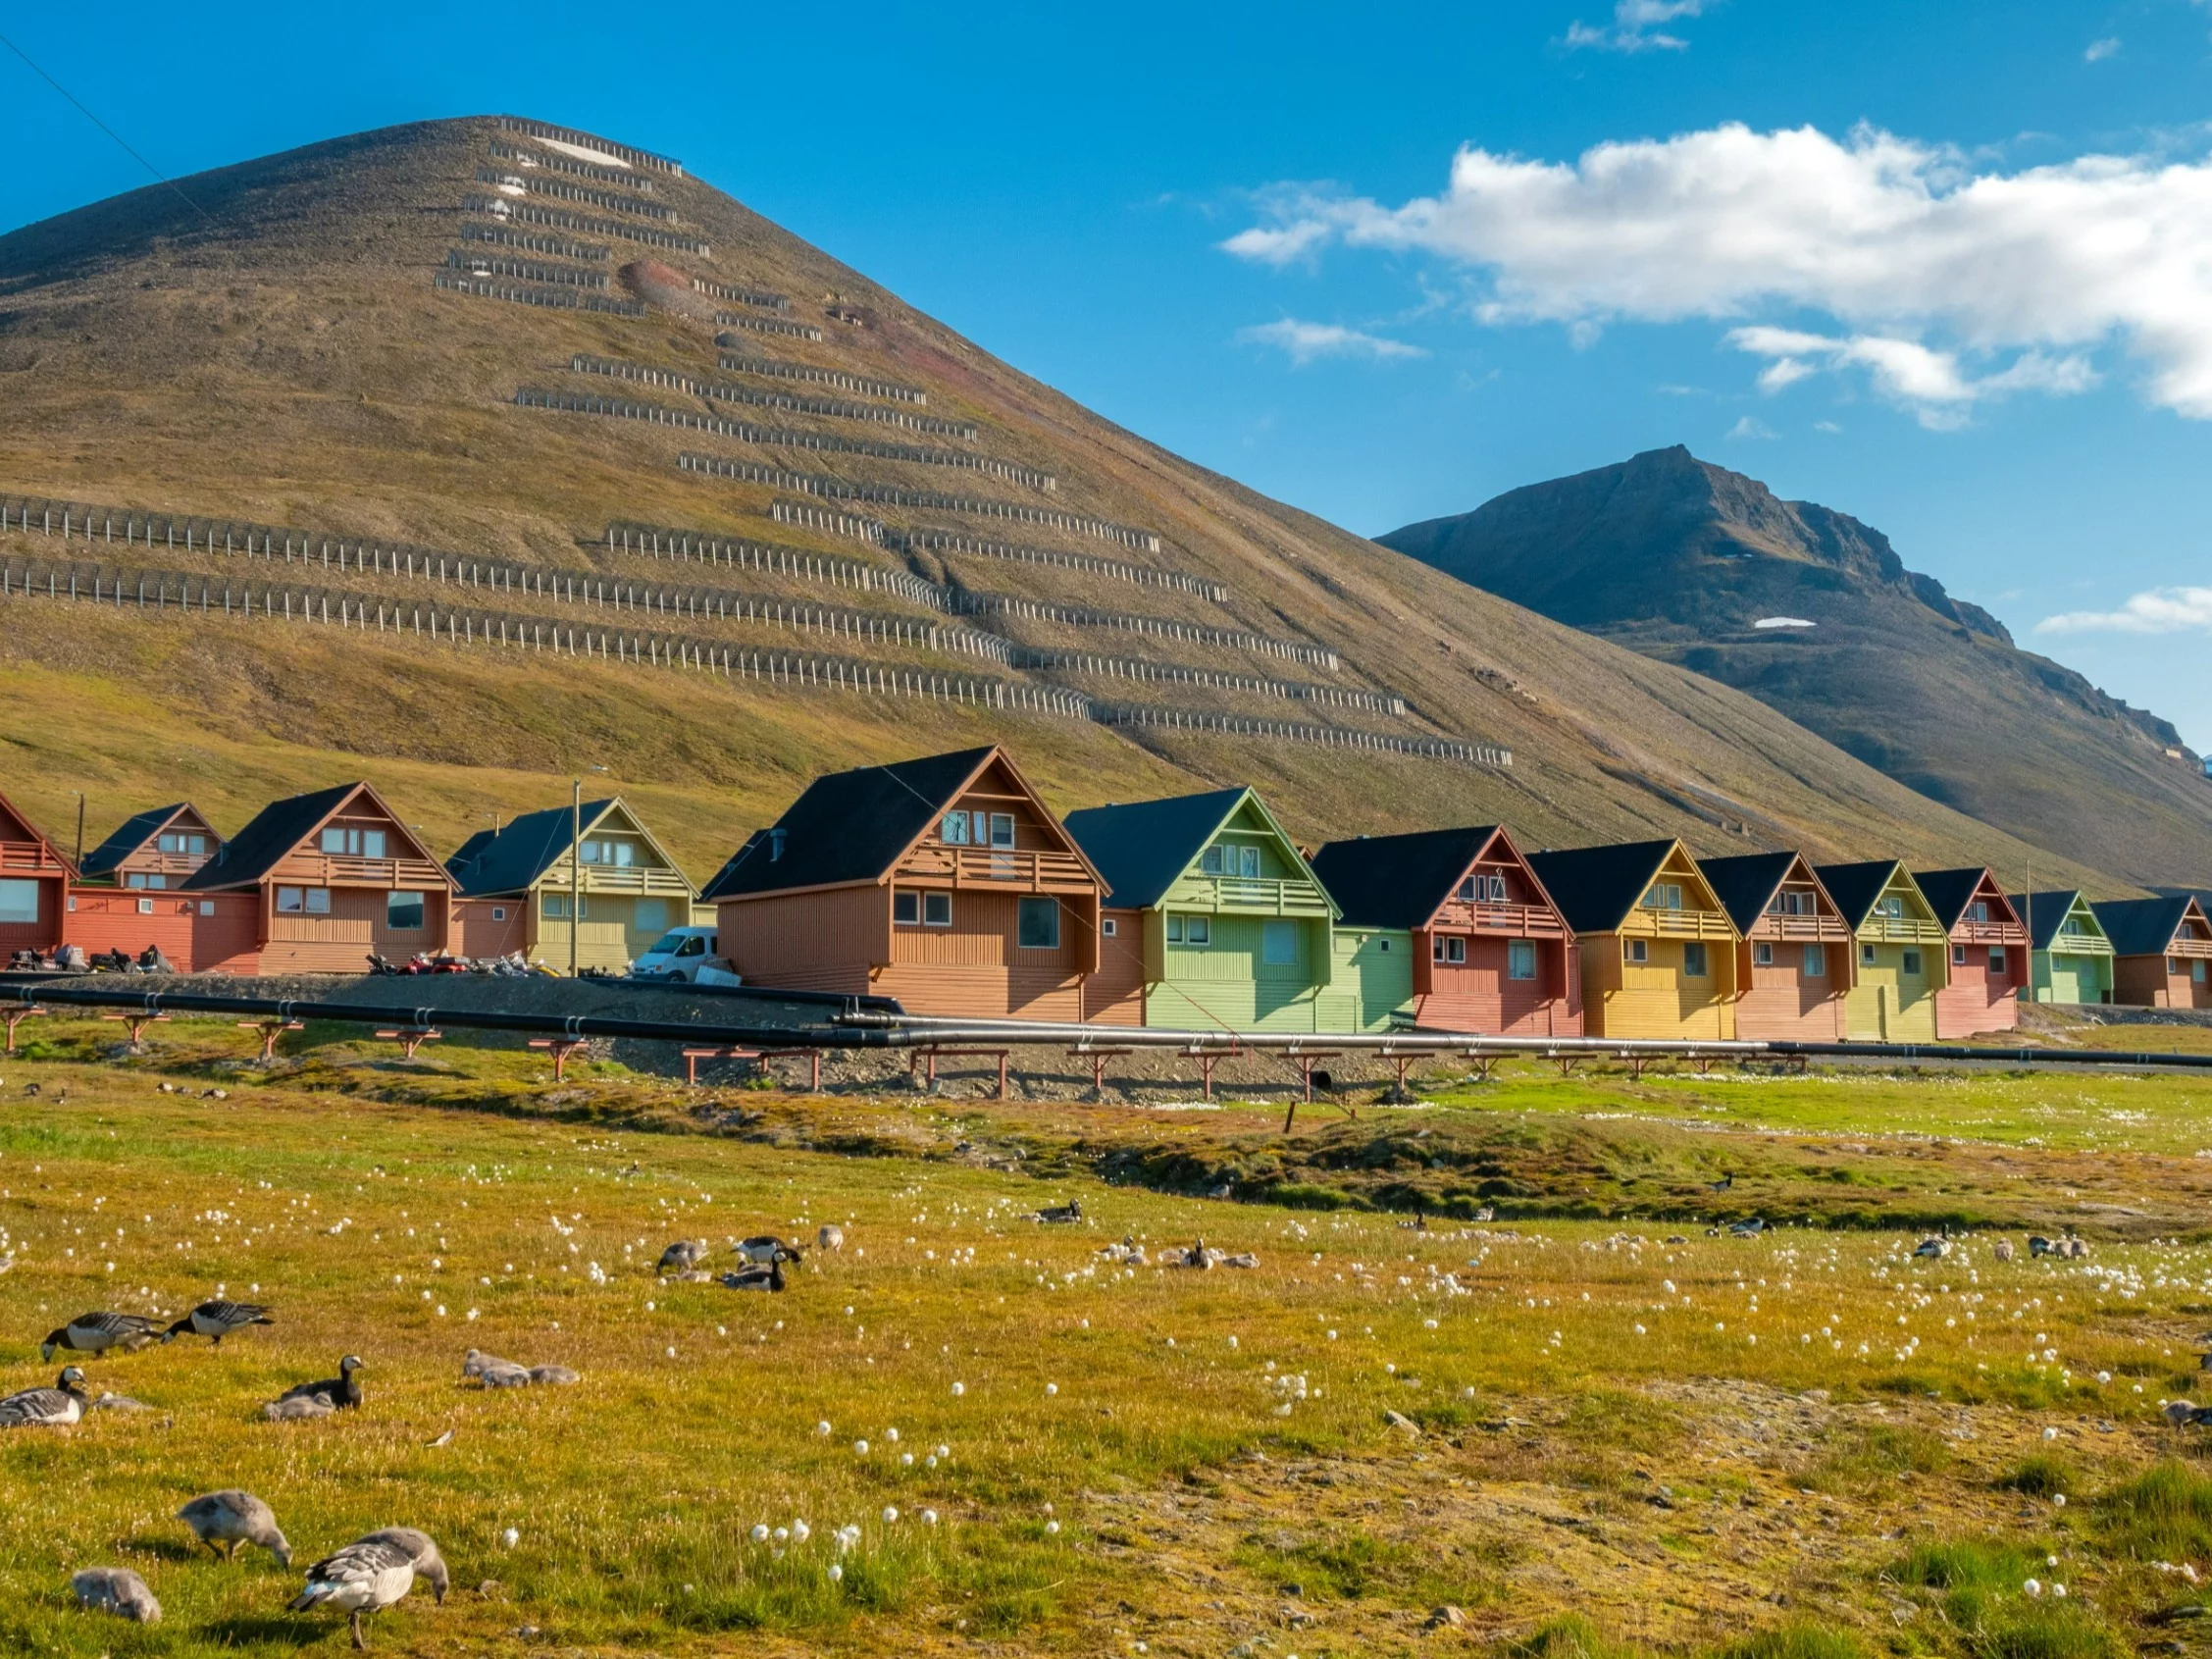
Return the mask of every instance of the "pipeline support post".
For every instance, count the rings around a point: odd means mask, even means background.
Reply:
[[[423,1043],[440,1039],[443,1033],[439,1030],[422,1026],[402,1028],[385,1028],[376,1030],[375,1035],[379,1040],[394,1040],[400,1042],[405,1060],[412,1061]]]
[[[280,1017],[276,1017],[257,1021],[237,1021],[237,1028],[255,1032],[261,1044],[260,1063],[265,1067],[273,1063],[275,1045],[282,1034],[288,1031],[297,1031],[304,1028],[301,1021]]]
[[[6,1034],[5,1053],[11,1056],[17,1052],[16,1036],[19,1023],[27,1018],[46,1014],[51,1011],[34,1004],[5,1010]]]
[[[535,1050],[548,1051],[554,1064],[554,1079],[557,1084],[565,1082],[565,1066],[570,1057],[589,1050],[589,1039],[564,1037],[530,1039],[527,1046]],[[686,1051],[688,1071],[693,1067],[691,1056],[698,1051]]]
[[[119,1012],[101,1014],[102,1021],[126,1023],[129,1031],[129,1049],[134,1054],[142,1051],[142,1032],[146,1024],[170,1020],[171,1015],[161,1012]]]

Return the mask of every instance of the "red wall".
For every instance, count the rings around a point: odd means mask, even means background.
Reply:
[[[10,879],[34,879],[39,885],[38,919],[35,923],[0,923],[0,966],[19,949],[49,951],[65,941],[63,902],[64,882],[59,876],[51,878],[22,876],[10,871]]]
[[[149,944],[157,944],[180,971],[254,974],[259,972],[257,894],[183,895],[173,891],[148,891],[96,887],[78,889],[71,895],[65,939],[93,954],[118,947],[134,958]]]
[[[1993,980],[1988,967],[1990,946],[1971,943],[1963,948],[1965,959],[1962,963],[1954,947],[1948,970],[1951,982],[1936,993],[1936,1023],[1938,1040],[1953,1041],[1977,1034],[2016,1029],[2018,1022],[2018,993],[2025,980],[2030,954],[2023,945],[2006,948],[2007,972]]]
[[[454,906],[456,954],[474,959],[503,956],[527,949],[527,917],[535,896],[497,900],[457,901]],[[502,919],[494,919],[493,910],[502,912]]]
[[[1508,977],[1508,940],[1495,937],[1470,937],[1465,964],[1433,961],[1431,934],[1417,929],[1413,936],[1416,966],[1415,1024],[1423,1028],[1502,1036],[1582,1036],[1578,966],[1571,942],[1558,939],[1536,939],[1538,974],[1534,980],[1517,981]],[[1424,977],[1429,989],[1424,993],[1417,989]]]

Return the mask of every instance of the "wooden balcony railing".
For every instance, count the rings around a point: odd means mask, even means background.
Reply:
[[[300,851],[282,860],[273,879],[281,884],[328,887],[361,887],[399,890],[434,890],[450,886],[450,875],[439,866],[427,860],[408,858],[377,858]]]
[[[1070,854],[1051,851],[998,850],[926,843],[916,848],[899,867],[898,878],[920,882],[949,883],[953,887],[1043,892],[1095,893],[1098,883],[1079,858]]]
[[[1949,936],[1940,924],[1930,919],[1878,915],[1867,917],[1857,930],[1857,938],[1863,943],[1880,943],[1941,945],[1949,942]]]
[[[1327,917],[1332,911],[1330,901],[1313,884],[1306,880],[1196,875],[1180,879],[1173,891],[1173,902],[1178,908],[1209,909],[1213,912],[1283,916]]]
[[[1716,911],[1640,908],[1634,913],[1662,937],[1691,939],[1722,940],[1734,938],[1734,928],[1723,913]],[[1629,934],[1640,931],[1632,921],[1621,929]]]
[[[41,843],[0,842],[0,872],[15,875],[52,876],[65,873],[67,866]]]
[[[1952,943],[1965,944],[2026,947],[2028,938],[2025,927],[2018,922],[1962,920],[1950,933]]]
[[[133,873],[158,874],[172,878],[172,883],[194,872],[205,864],[208,855],[153,852],[140,852],[130,855],[117,868],[118,877],[127,881],[129,875]]]
[[[2066,956],[2115,956],[2115,951],[2108,938],[2089,934],[2071,934],[2063,932],[2055,935],[2047,948],[2048,954]]]
[[[2165,954],[2178,958],[2203,958],[2212,959],[2212,940],[2186,936],[2175,938],[2170,944]]]
[[[1546,907],[1509,903],[1452,901],[1443,906],[1430,925],[1433,930],[1491,933],[1514,937],[1563,938],[1567,930],[1558,914]]]
[[[1763,940],[1817,942],[1842,942],[1852,938],[1852,932],[1840,916],[1818,914],[1785,914],[1777,912],[1764,912],[1752,928],[1750,937]]]
[[[582,889],[589,894],[629,895],[667,897],[689,897],[693,891],[687,881],[676,871],[662,867],[634,865],[624,866],[586,863],[582,868]],[[569,885],[565,865],[547,880],[548,891],[565,892]]]

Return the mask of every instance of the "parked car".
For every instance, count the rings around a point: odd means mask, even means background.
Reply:
[[[713,926],[687,925],[671,929],[632,963],[629,972],[633,979],[710,985],[734,986],[743,983],[730,962],[719,955],[717,931]]]

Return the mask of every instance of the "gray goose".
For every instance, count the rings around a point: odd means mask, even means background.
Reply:
[[[105,1612],[144,1624],[160,1622],[162,1612],[159,1602],[139,1575],[129,1569],[103,1567],[81,1570],[73,1577],[71,1583],[79,1605],[88,1610]]]
[[[361,1619],[402,1600],[413,1586],[416,1574],[412,1549],[386,1538],[366,1537],[316,1563],[308,1571],[303,1590],[288,1605],[290,1611],[301,1612],[322,1606],[347,1612],[353,1646],[358,1650],[366,1647]]]
[[[165,1342],[184,1333],[208,1336],[217,1347],[225,1336],[250,1325],[267,1325],[275,1322],[267,1306],[214,1298],[200,1304],[171,1326],[162,1336]]]
[[[658,1259],[656,1276],[664,1275],[670,1272],[681,1274],[691,1271],[707,1256],[709,1247],[706,1240],[682,1239],[669,1244]]]
[[[324,1398],[334,1410],[358,1407],[365,1397],[354,1374],[365,1366],[359,1356],[348,1354],[341,1358],[338,1377],[300,1384],[286,1390],[278,1397],[278,1403],[297,1399]]]
[[[185,1522],[199,1541],[227,1560],[233,1559],[239,1545],[251,1543],[269,1551],[283,1567],[288,1568],[292,1552],[268,1504],[251,1493],[237,1489],[226,1489],[198,1496],[177,1512],[177,1518]]]
[[[159,1322],[142,1316],[104,1311],[81,1314],[50,1333],[41,1343],[41,1360],[49,1363],[58,1350],[98,1356],[115,1347],[129,1354],[148,1345],[163,1333]]]
[[[389,1543],[407,1551],[412,1559],[416,1575],[431,1586],[435,1603],[441,1605],[449,1590],[449,1571],[438,1548],[427,1532],[412,1528],[392,1527],[367,1533],[359,1543]]]
[[[74,1425],[79,1421],[88,1402],[83,1374],[74,1365],[62,1370],[55,1386],[25,1389],[0,1399],[0,1427]]]

